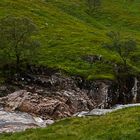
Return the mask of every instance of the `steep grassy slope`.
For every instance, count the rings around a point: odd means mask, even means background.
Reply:
[[[122,37],[126,38],[128,37],[135,38],[139,47],[140,37],[140,1],[136,0],[133,2],[118,0],[102,0],[102,7],[96,14],[92,15],[87,14],[87,8],[86,0],[15,0],[0,0],[0,18],[8,15],[25,16],[29,17],[37,24],[40,30],[38,37],[41,43],[40,54],[36,59],[39,59],[39,64],[62,69],[72,74],[78,74],[83,76],[89,79],[92,78],[106,78],[113,79],[113,74],[112,67],[109,65],[101,63],[95,63],[91,68],[90,64],[82,59],[82,56],[89,55],[102,55],[104,60],[109,60],[113,62],[121,62],[121,60],[116,54],[101,47],[103,42],[109,42],[106,33],[113,31],[121,31]],[[133,65],[138,71],[140,68],[140,63],[134,63]],[[139,53],[137,51],[137,56]]]
[[[0,139],[3,140],[139,140],[140,136],[140,107],[135,107],[137,108],[131,108],[122,110],[106,115],[107,116],[96,117],[76,118],[66,119],[55,124],[47,128],[33,130],[29,130],[25,132],[20,133],[16,133],[12,135],[10,134],[6,134],[0,135]]]

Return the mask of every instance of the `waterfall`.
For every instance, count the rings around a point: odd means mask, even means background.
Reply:
[[[137,93],[138,89],[137,84],[138,86],[138,81],[136,77],[134,79],[134,85],[132,89],[133,101],[135,104],[137,101]]]

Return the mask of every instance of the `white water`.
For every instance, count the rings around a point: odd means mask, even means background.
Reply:
[[[74,114],[74,116],[83,117],[83,116],[87,116],[98,115],[96,116],[104,115],[108,113],[109,113],[119,110],[126,108],[140,106],[140,103],[136,103],[138,104],[131,104],[121,105],[117,105],[110,109],[94,109],[90,111],[84,111]]]
[[[26,113],[18,112],[11,112],[5,111],[2,109],[0,109],[0,133],[5,132],[17,132],[26,130],[28,128],[44,127],[46,126],[45,120],[44,122],[41,118],[36,117],[32,117],[32,116]]]
[[[132,89],[132,93],[134,97],[133,98],[133,99],[134,104],[137,100],[137,96],[138,86],[138,81],[136,77],[134,80],[134,87]]]
[[[2,109],[0,109],[0,133],[5,132],[17,132],[26,130],[28,128],[45,127],[47,123],[48,125],[52,124],[55,122],[52,120],[47,120],[45,121],[38,117],[34,117],[28,114],[29,113],[15,112],[11,112],[5,111]],[[125,108],[133,107],[138,106],[140,106],[140,103],[136,104],[132,104],[122,105],[117,105],[111,109],[94,109],[91,111],[83,111],[75,114],[74,116],[80,117],[85,116],[99,115],[97,116],[103,115]]]

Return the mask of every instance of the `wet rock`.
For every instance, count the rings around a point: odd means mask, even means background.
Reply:
[[[52,120],[49,119],[44,122],[48,125],[51,125],[56,121]]]
[[[6,96],[12,92],[17,91],[15,90],[19,90],[19,88],[15,86],[7,85],[1,85],[0,88],[0,97],[2,97]]]
[[[67,117],[71,116],[75,113],[79,111],[85,110],[89,110],[89,109],[94,107],[94,100],[90,100],[90,98],[86,94],[82,92],[68,91],[63,90],[63,91],[52,93],[52,96],[44,96],[37,93],[34,93],[28,92],[25,90],[19,90],[5,97],[0,98],[0,103],[4,108],[4,110],[10,111],[14,111],[16,110],[29,113],[35,115],[40,116],[44,119],[55,119]]]
[[[139,79],[132,76],[124,78],[120,77],[116,81],[104,80],[88,81],[82,77],[76,76],[69,77],[55,71],[46,74],[47,71],[48,70],[42,67],[40,69],[36,67],[31,67],[33,73],[24,73],[17,75],[13,79],[11,83],[23,89],[9,95],[0,99],[0,104],[4,106],[5,109],[10,110],[19,110],[25,112],[29,112],[30,114],[34,114],[40,116],[45,119],[56,119],[61,118],[68,117],[76,113],[84,110],[87,111],[91,110],[95,108],[110,108],[114,105],[119,103],[124,104],[132,103],[140,101],[140,88]]]
[[[46,122],[44,121],[40,118],[36,119],[38,118],[33,117],[30,115],[26,113],[18,112],[14,112],[4,111],[2,108],[0,111],[0,133],[5,132],[16,132],[23,131],[30,128],[43,127],[47,126],[46,125]]]
[[[86,116],[89,112],[90,111],[83,111],[82,112],[78,112],[72,116],[76,117],[82,117]]]

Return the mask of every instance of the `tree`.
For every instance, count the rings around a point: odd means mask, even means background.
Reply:
[[[117,53],[120,57],[123,63],[123,66],[122,71],[125,71],[125,73],[127,69],[128,71],[128,62],[130,59],[131,52],[132,54],[135,50],[136,52],[137,46],[136,42],[132,39],[122,40],[122,39],[119,32],[113,32],[113,31],[109,33],[106,35],[110,38],[111,42],[111,43],[104,44],[104,47],[108,48],[108,49]]]
[[[17,73],[19,70],[21,62],[25,59],[29,59],[28,57],[34,52],[39,45],[39,43],[35,38],[37,31],[37,26],[29,19],[25,17],[13,17],[7,16],[9,17],[5,17],[0,20],[0,48],[1,54],[4,54],[4,59],[8,59],[9,62],[10,60],[15,61]]]
[[[136,52],[137,48],[137,44],[135,40],[130,38],[125,39],[121,37],[120,33],[118,32],[112,32],[114,31],[110,32],[106,35],[109,37],[110,41],[110,43],[107,43],[103,45],[105,47],[111,51],[113,51],[121,58],[122,62],[120,63],[115,63],[115,66],[113,63],[114,72],[116,73],[114,73],[116,77],[117,84],[118,94],[118,99],[117,97],[119,103],[125,103],[132,102],[133,96],[134,96],[131,91],[133,88],[135,84],[135,77],[139,72],[131,65],[133,61],[131,59],[131,54],[136,54],[133,52]],[[110,95],[112,96],[114,93]]]

